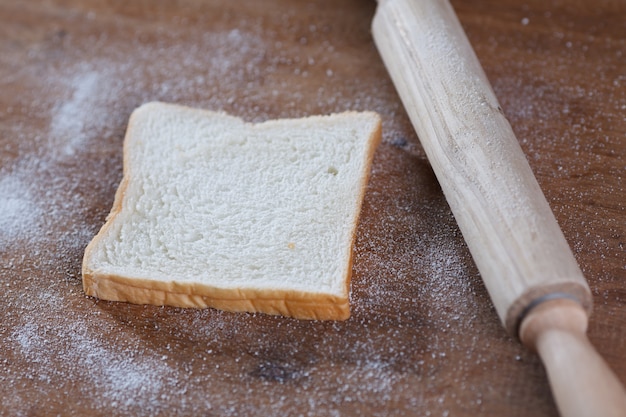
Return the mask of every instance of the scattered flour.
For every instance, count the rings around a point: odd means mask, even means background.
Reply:
[[[89,126],[90,122],[102,120],[94,116],[102,107],[103,103],[99,102],[100,94],[99,89],[109,88],[103,75],[93,70],[89,70],[83,73],[77,73],[71,81],[70,89],[73,90],[69,99],[60,103],[57,108],[53,109],[53,115],[50,125],[50,152],[60,154],[56,158],[74,155],[81,146],[87,146],[86,140],[88,136],[86,129],[95,127]],[[98,129],[102,126],[94,126]]]
[[[280,44],[275,34],[250,21],[238,29],[192,26],[181,28],[155,22],[146,32],[136,31],[131,18],[108,22],[110,32],[81,29],[75,21],[67,25],[80,33],[65,33],[65,48],[42,46],[26,51],[22,71],[0,77],[0,85],[18,80],[46,94],[0,111],[4,119],[23,111],[12,132],[29,143],[11,163],[0,167],[0,289],[0,315],[0,414],[29,415],[36,397],[41,407],[64,404],[64,414],[94,414],[159,415],[168,406],[185,415],[344,415],[350,412],[365,415],[404,415],[408,410],[428,415],[480,414],[485,404],[501,401],[510,386],[495,387],[482,377],[488,372],[537,377],[536,392],[549,392],[537,363],[507,340],[465,249],[439,189],[432,189],[433,177],[381,65],[367,65],[379,57],[374,53],[359,57],[333,37],[353,34],[340,32],[325,40],[324,24],[300,26],[293,15],[284,14],[281,37],[297,38],[298,49]],[[133,108],[148,100],[160,100],[231,112],[255,122],[273,116],[285,117],[350,109],[370,109],[383,113],[385,140],[376,158],[359,231],[352,296],[353,318],[345,323],[312,323],[272,317],[101,303],[85,298],[80,287],[81,253],[108,211],[121,173],[121,145],[127,118]],[[494,87],[507,98],[514,119],[537,118],[544,125],[564,109],[555,102],[533,103],[542,86],[524,90],[512,79],[502,79]],[[58,61],[41,72],[39,58],[59,53]],[[473,395],[473,401],[454,397],[457,387]],[[97,25],[98,13],[86,16],[85,25]],[[36,131],[27,129],[31,119],[39,121]],[[320,85],[311,97],[310,80]],[[375,85],[362,88],[363,78]],[[61,28],[66,18],[54,17]],[[284,107],[274,108],[277,97]]]
[[[87,397],[101,396],[110,406],[135,412],[144,412],[148,409],[152,413],[164,390],[176,393],[177,378],[175,370],[171,369],[158,354],[138,347],[142,342],[131,333],[126,333],[126,340],[118,340],[120,346],[114,350],[104,342],[103,335],[107,334],[99,325],[94,325],[85,317],[68,317],[64,310],[67,306],[67,295],[57,293],[57,289],[49,288],[44,292],[39,293],[38,300],[22,300],[14,302],[14,308],[20,310],[20,325],[16,326],[9,337],[18,347],[17,355],[27,365],[18,378],[34,379],[42,382],[41,389],[51,395],[61,386],[68,384],[80,384],[83,395]],[[120,347],[128,348],[127,354],[120,354]]]
[[[0,214],[0,248],[14,240],[21,239],[32,234],[39,233],[42,225],[41,221],[44,211],[31,189],[32,184],[28,183],[26,178],[21,178],[17,176],[0,177]]]

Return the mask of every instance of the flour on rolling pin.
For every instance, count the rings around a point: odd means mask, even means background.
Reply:
[[[587,317],[591,309],[592,298],[590,290],[512,131],[456,15],[449,2],[439,0],[412,2],[401,0],[381,1],[373,23],[374,38],[466,241],[498,313],[507,330],[540,355],[546,368],[554,397],[564,417],[599,415],[622,417],[626,415],[626,391],[586,338]]]

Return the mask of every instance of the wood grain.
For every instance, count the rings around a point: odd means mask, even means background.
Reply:
[[[545,366],[551,385],[554,398],[562,417],[583,417],[594,415],[622,417],[626,416],[626,392],[622,385],[588,341],[586,334],[588,315],[578,302],[565,299],[554,299],[545,302],[532,309],[522,324],[520,330],[520,339],[532,350],[538,352]]]
[[[369,29],[376,5],[374,1],[220,1],[0,0],[0,315],[0,405],[3,415],[352,415],[557,416],[542,364],[537,357],[506,336],[435,178],[372,41]],[[276,317],[98,302],[83,295],[79,275],[83,248],[105,220],[121,175],[121,144],[128,117],[134,107],[153,99],[225,111],[253,120],[355,110],[376,110],[383,116],[384,137],[377,153],[357,235],[352,293],[352,319],[342,323],[300,321]],[[452,3],[592,291],[595,307],[589,323],[589,338],[621,380],[626,381],[626,275],[625,253],[626,83],[624,68],[626,45],[626,6],[622,1],[466,0]]]
[[[414,2],[389,0],[380,3],[372,25],[373,37],[455,218],[503,324],[515,337],[523,316],[532,304],[545,297],[562,297],[576,299],[587,311],[591,311],[591,296],[588,286],[521,149],[518,141],[450,4],[444,0]]]

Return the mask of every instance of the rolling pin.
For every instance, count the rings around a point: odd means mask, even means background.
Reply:
[[[626,416],[626,392],[618,379],[587,339],[586,332],[592,301],[590,289],[538,184],[481,66],[448,0],[379,0],[372,26],[374,40],[458,224],[497,311],[506,329],[526,346],[540,356],[547,372],[555,402],[563,417]]]

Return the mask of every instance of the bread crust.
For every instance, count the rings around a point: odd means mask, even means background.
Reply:
[[[221,288],[193,282],[167,281],[154,280],[103,273],[89,268],[89,261],[95,248],[106,235],[114,220],[123,210],[124,196],[129,184],[132,173],[130,163],[130,143],[133,139],[137,109],[130,117],[124,141],[123,158],[123,177],[116,192],[114,202],[103,226],[85,249],[82,268],[83,288],[86,294],[104,300],[189,308],[205,308],[209,307],[232,312],[259,312],[274,315],[281,315],[301,319],[324,320],[345,320],[350,317],[349,294],[353,262],[353,248],[356,236],[356,229],[375,151],[382,138],[380,117],[376,113],[370,112],[376,117],[377,123],[368,140],[368,152],[365,173],[361,176],[361,180],[349,251],[347,272],[343,294],[339,296],[333,294],[275,289]]]
[[[209,307],[231,312],[258,312],[275,315],[281,315],[301,319],[324,320],[346,320],[350,315],[348,296],[343,298],[325,294],[315,294],[303,292],[278,290],[238,289],[225,289],[193,283],[168,282],[137,279],[113,275],[85,273],[83,277],[83,283],[86,294],[104,300],[128,302],[138,304],[164,305],[187,308],[205,308]]]

